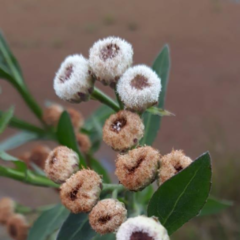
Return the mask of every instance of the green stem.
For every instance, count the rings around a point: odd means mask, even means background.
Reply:
[[[126,189],[122,186],[124,185],[118,184],[103,184],[103,188],[102,192],[112,191],[117,190],[119,192],[123,191]]]
[[[20,119],[13,116],[10,121],[9,123],[9,127],[10,125],[11,127],[19,129],[28,131],[36,133],[41,135],[45,135],[45,130],[29,123],[25,121]],[[0,116],[5,112],[0,111]]]
[[[26,172],[17,170],[12,168],[8,168],[6,167],[0,166],[0,176],[1,176],[13,179],[29,184],[39,186],[48,187],[59,188],[59,185],[53,182],[47,178],[43,176],[34,174],[32,171],[28,170]]]
[[[115,92],[116,98],[118,102],[120,109],[124,109],[124,105],[120,98],[120,97],[117,91],[116,92],[116,88],[115,87]]]
[[[117,103],[111,98],[104,93],[99,89],[95,87],[93,92],[92,95],[93,98],[96,99],[102,103],[108,106],[114,110],[114,111],[118,112],[120,109]]]
[[[46,126],[45,125],[42,119],[42,110],[38,104],[30,93],[26,86],[22,86],[17,83],[18,82],[13,82],[14,87],[15,87],[22,97],[23,98],[25,102],[32,111],[44,126]]]

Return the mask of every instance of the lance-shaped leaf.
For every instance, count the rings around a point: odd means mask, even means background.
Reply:
[[[210,196],[207,201],[203,208],[202,209],[199,216],[205,216],[210,215],[217,214],[222,211],[232,206],[233,206],[233,202],[225,200],[219,200],[211,196]]]
[[[13,116],[14,111],[14,107],[10,107],[12,108],[9,108],[9,110],[3,113],[0,117],[0,135],[3,132],[9,123],[11,119]]]
[[[62,226],[63,223],[69,214],[69,211],[60,204],[58,204],[52,208],[43,212],[42,213],[39,217],[34,223],[30,230],[27,240],[45,240],[53,233]]]
[[[169,49],[168,45],[165,45],[164,47],[157,57],[153,64],[152,69],[157,73],[161,80],[162,88],[159,98],[158,106],[157,107],[161,109],[164,109],[165,100],[167,88],[169,71],[170,69],[170,62]],[[147,112],[145,112],[143,116],[144,121],[145,129],[144,137],[142,138],[141,143],[142,144],[152,145],[156,137],[161,124],[161,117],[156,115],[152,115],[151,113]]]
[[[170,111],[155,107],[151,107],[146,110],[146,111],[154,115],[161,116],[161,117],[166,116],[175,116],[174,114],[170,112]]]
[[[3,151],[0,151],[0,159],[6,161],[10,161],[14,163],[16,167],[16,169],[22,172],[26,172],[27,168],[26,164],[18,159],[10,155]]]
[[[160,221],[165,227],[170,235],[178,229],[192,218],[198,215],[201,209],[202,209],[208,198],[211,184],[211,163],[210,156],[207,152],[198,158],[188,167],[162,184],[154,194],[150,201],[148,208],[148,216],[154,216],[158,217]]]
[[[80,162],[80,167],[82,166],[86,167],[86,163],[80,151],[77,143],[76,138],[74,131],[69,114],[65,111],[62,114],[58,123],[57,132],[57,137],[60,144],[68,147],[69,148],[70,148],[78,154]]]
[[[70,214],[69,216],[62,226],[58,235],[57,240],[77,240],[81,239],[88,240],[92,239],[96,234],[96,233],[91,227],[89,224],[88,218],[87,214],[82,213],[80,214]]]

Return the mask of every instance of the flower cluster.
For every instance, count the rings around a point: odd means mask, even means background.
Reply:
[[[117,152],[116,168],[115,173],[119,181],[127,191],[140,191],[158,179],[160,185],[193,162],[180,150],[174,151],[162,157],[159,151],[150,146],[140,145],[140,141],[144,134],[144,125],[142,119],[142,113],[149,108],[157,104],[161,90],[161,79],[152,69],[145,65],[131,66],[133,61],[133,50],[131,45],[124,40],[114,37],[110,37],[98,41],[90,48],[88,61],[81,54],[67,57],[58,71],[54,80],[54,88],[58,96],[64,100],[77,103],[82,101],[86,101],[91,97],[96,100],[94,85],[96,80],[115,89],[119,104],[118,110],[107,119],[103,127],[103,141]],[[142,216],[127,219],[127,211],[124,204],[115,199],[105,199],[98,201],[102,187],[102,179],[95,171],[88,169],[78,170],[78,159],[75,153],[65,147],[58,147],[52,151],[47,159],[45,169],[47,176],[55,182],[62,183],[60,194],[62,202],[72,213],[89,212],[89,223],[95,231],[101,234],[117,232],[117,240],[135,240],[139,239],[154,240],[168,240],[169,238],[165,228],[155,219]],[[44,120],[54,125],[57,119],[50,114],[46,114]],[[63,110],[56,106],[54,111],[59,113]],[[83,139],[78,135],[76,140]]]
[[[4,225],[6,228],[8,233],[13,239],[18,240],[26,240],[29,228],[29,224],[24,216],[15,212],[16,208],[16,205],[14,201],[10,198],[5,197],[0,200],[0,224]]]

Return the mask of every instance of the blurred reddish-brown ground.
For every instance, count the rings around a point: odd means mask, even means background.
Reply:
[[[167,153],[173,148],[181,148],[189,155],[194,158],[206,150],[211,149],[221,154],[228,152],[239,154],[239,135],[240,69],[239,65],[240,61],[240,5],[232,1],[216,0],[186,1],[170,0],[166,1],[160,0],[141,1],[137,0],[129,1],[125,0],[117,1],[106,0],[98,1],[90,0],[86,1],[74,0],[65,1],[61,0],[38,1],[34,0],[0,0],[0,25],[22,67],[27,84],[39,103],[43,106],[46,99],[65,104],[55,96],[52,85],[54,74],[61,62],[67,55],[82,52],[87,58],[89,47],[98,39],[111,35],[120,36],[132,43],[135,51],[134,58],[134,64],[142,63],[151,64],[154,58],[166,42],[170,45],[172,63],[166,105],[166,109],[175,113],[177,117],[164,118],[161,131],[154,145],[163,153]],[[12,187],[13,181],[1,179],[1,185],[0,195],[10,195],[27,204],[39,204],[45,202],[51,202],[52,198],[44,190],[40,192],[16,183],[17,189]],[[37,123],[15,90],[6,82],[0,81],[2,92],[0,96],[0,110],[5,109],[14,104],[16,108],[16,115],[31,122]],[[87,116],[98,106],[95,102],[92,102],[74,106]],[[113,162],[116,155],[104,145],[97,155],[102,159],[106,159]],[[1,140],[16,131],[8,130],[0,138]],[[107,87],[102,87],[104,91],[111,93]],[[23,148],[14,152],[19,153]],[[218,163],[216,158],[213,163]]]

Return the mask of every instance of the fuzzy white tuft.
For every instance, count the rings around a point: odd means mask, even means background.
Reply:
[[[54,89],[57,95],[62,99],[66,101],[77,103],[88,100],[89,95],[93,89],[93,80],[89,72],[89,67],[88,60],[81,55],[73,55],[69,56],[64,60],[56,74],[54,81]]]
[[[106,85],[114,85],[122,74],[132,65],[133,53],[133,49],[131,44],[120,38],[116,37],[109,37],[104,39],[103,39],[96,42],[89,51],[89,62],[91,70],[96,79],[100,81]]]
[[[131,237],[133,233],[144,233],[154,240],[169,240],[169,237],[167,232],[165,228],[158,222],[154,219],[143,216],[137,216],[139,217],[130,218],[125,222],[121,225],[116,235],[116,239],[119,240],[131,240]]]
[[[142,111],[151,106],[157,103],[161,89],[161,80],[155,72],[150,68],[144,65],[139,65],[128,69],[119,80],[117,86],[117,91],[121,99],[127,108],[138,111]]]

